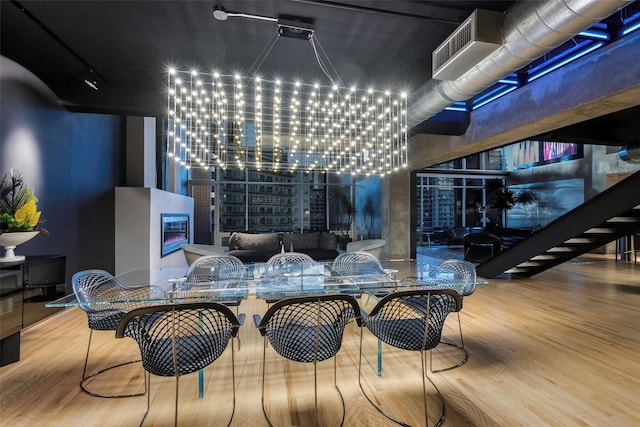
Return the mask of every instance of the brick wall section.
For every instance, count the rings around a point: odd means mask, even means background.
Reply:
[[[211,219],[211,187],[205,186],[193,186],[194,210],[194,234],[193,243],[198,244],[214,244],[213,237]],[[200,169],[192,168],[192,179],[209,179],[210,172]]]

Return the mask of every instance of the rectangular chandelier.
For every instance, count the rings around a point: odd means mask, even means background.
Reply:
[[[209,73],[169,70],[168,78],[167,156],[185,167],[251,169],[277,172],[318,171],[366,175],[385,175],[407,165],[407,98],[405,94],[393,94],[389,91],[327,86]]]

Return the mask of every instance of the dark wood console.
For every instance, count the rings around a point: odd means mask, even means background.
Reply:
[[[46,308],[45,304],[67,294],[65,287],[66,257],[57,255],[51,256],[27,256],[25,260],[16,262],[0,262],[0,367],[18,361],[20,357],[20,330],[41,320],[63,309]]]

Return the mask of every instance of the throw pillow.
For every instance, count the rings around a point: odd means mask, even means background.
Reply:
[[[337,248],[337,237],[335,234],[328,232],[322,232],[320,236],[320,247],[321,249],[330,250],[336,250]]]
[[[320,232],[313,232],[309,233],[290,233],[284,234],[282,239],[285,250],[289,251],[292,245],[294,251],[305,249],[318,249],[320,242]]]
[[[278,251],[280,248],[280,243],[278,234],[274,233],[258,234],[238,233],[239,241],[239,249],[248,250]]]

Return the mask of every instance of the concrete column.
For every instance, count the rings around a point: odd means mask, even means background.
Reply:
[[[156,177],[156,119],[152,117],[126,117],[126,187],[140,187],[157,188]]]
[[[392,260],[403,259],[415,259],[415,244],[411,244],[415,239],[415,215],[412,211],[411,201],[415,196],[415,179],[412,179],[413,173],[407,169],[403,169],[387,176],[381,180],[381,189],[382,207],[381,218],[382,238],[388,242],[384,250],[383,256]]]

